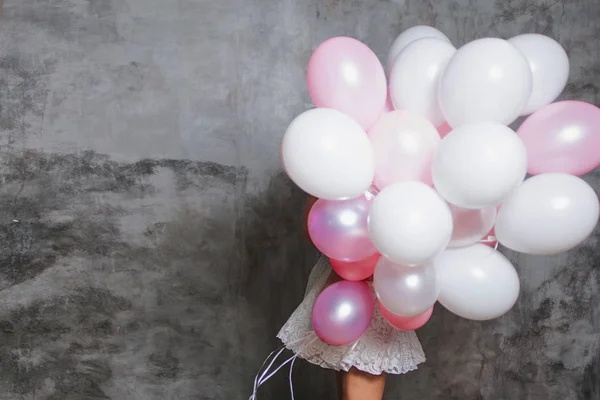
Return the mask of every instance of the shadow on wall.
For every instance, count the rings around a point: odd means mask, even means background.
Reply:
[[[310,270],[316,260],[316,250],[303,239],[303,212],[306,195],[291,182],[282,170],[271,178],[266,190],[255,196],[248,196],[244,202],[244,210],[239,241],[242,245],[243,255],[240,302],[247,307],[248,312],[239,318],[243,359],[241,369],[246,383],[247,393],[251,393],[252,382],[260,366],[269,353],[281,344],[275,335],[302,299]],[[334,378],[333,373],[308,364],[299,359],[294,370],[295,395],[299,398],[319,397],[326,393],[334,398],[333,386]],[[266,398],[289,398],[288,367],[284,368],[261,388],[260,395]],[[284,357],[292,356],[290,352],[285,352]]]

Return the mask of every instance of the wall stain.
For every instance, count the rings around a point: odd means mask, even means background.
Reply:
[[[0,57],[0,151],[7,146],[11,147],[19,141],[24,142],[26,134],[41,133],[48,92],[47,83],[47,75],[52,69],[52,61],[42,63],[30,60],[18,53],[12,52]]]
[[[526,396],[543,395],[544,398],[563,398],[576,399],[580,398],[576,388],[581,387],[588,368],[596,362],[588,350],[597,348],[600,339],[598,321],[593,321],[592,315],[597,304],[600,285],[600,257],[594,249],[600,238],[600,231],[597,229],[592,237],[581,246],[573,251],[564,266],[557,274],[546,281],[534,292],[521,294],[520,305],[519,310],[529,310],[520,319],[519,329],[503,340],[502,348],[507,354],[506,363],[499,364],[496,373],[511,377],[513,382],[518,375],[523,382]],[[505,386],[507,398],[516,398],[517,393],[510,392],[510,386]],[[521,367],[525,362],[528,366],[529,374],[521,374]],[[580,382],[577,386],[564,384],[568,382]],[[556,298],[556,290],[560,290],[561,296]],[[580,397],[587,400],[593,397]]]
[[[184,160],[143,160],[132,163],[119,163],[106,156],[89,151],[76,154],[50,154],[29,150],[9,153],[0,160],[0,296],[10,296],[12,287],[30,295],[29,305],[9,305],[0,314],[0,392],[19,396],[35,396],[44,399],[109,399],[113,380],[130,373],[144,386],[164,394],[180,380],[199,386],[204,375],[228,375],[235,365],[224,368],[201,362],[204,357],[226,359],[237,342],[237,330],[225,335],[212,331],[212,327],[230,323],[231,286],[228,270],[221,265],[230,257],[229,237],[234,234],[235,203],[210,201],[209,207],[195,208],[182,201],[174,216],[162,221],[148,219],[140,226],[138,238],[124,235],[122,219],[135,215],[143,216],[148,207],[162,207],[163,187],[151,179],[169,170],[172,185],[180,195],[190,190],[197,199],[208,187],[224,189],[224,195],[245,183],[246,169],[213,163]],[[49,290],[63,284],[62,294],[37,297],[35,285],[48,285]],[[135,370],[113,370],[116,358],[138,364]],[[66,283],[42,277],[48,274],[71,277]],[[137,203],[140,199],[149,204],[140,209]],[[121,277],[116,281],[111,277],[116,274]]]
[[[87,0],[83,2],[86,7],[79,7],[74,3],[62,0],[23,0],[18,7],[11,7],[6,9],[4,16],[26,27],[31,26],[44,32],[58,39],[81,44],[112,43],[124,40],[118,33],[117,24],[117,19],[120,3],[114,0]]]
[[[0,389],[3,382],[11,383],[6,389],[13,393],[23,396],[37,392],[49,399],[82,398],[77,396],[92,395],[106,398],[99,385],[111,378],[112,374],[106,356],[99,355],[114,353],[119,350],[111,339],[109,331],[96,329],[98,325],[110,318],[117,312],[128,309],[131,305],[124,299],[116,297],[105,290],[93,288],[81,288],[68,295],[56,297],[52,299],[34,300],[30,306],[17,308],[7,315],[0,315],[0,325],[7,327],[0,343]],[[51,390],[47,390],[49,381]]]

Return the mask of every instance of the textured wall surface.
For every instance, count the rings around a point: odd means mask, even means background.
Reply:
[[[254,374],[269,351],[277,345],[274,335],[301,298],[315,252],[300,240],[302,196],[280,170],[278,143],[290,119],[310,106],[304,84],[304,68],[314,46],[332,35],[351,35],[366,42],[383,58],[397,33],[420,22],[437,26],[458,45],[478,37],[537,32],[555,36],[568,50],[573,68],[565,97],[600,103],[600,2],[593,0],[444,0],[434,1],[412,0],[6,0],[0,25],[0,400],[182,400],[247,398]],[[386,399],[510,399],[599,400],[600,394],[600,254],[598,233],[581,247],[561,257],[527,257],[510,254],[520,273],[523,293],[513,312],[486,324],[461,320],[438,307],[430,324],[419,333],[429,360],[418,371],[389,381]],[[297,399],[325,399],[334,397],[332,373],[298,362],[295,378]],[[286,376],[279,376],[267,385],[260,399],[283,399],[288,397]],[[600,173],[585,178],[600,190]]]

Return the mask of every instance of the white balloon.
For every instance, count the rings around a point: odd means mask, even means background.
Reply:
[[[475,243],[488,235],[494,225],[497,213],[497,210],[495,206],[479,209],[466,209],[450,205],[450,209],[453,217],[453,232],[451,240],[448,247],[464,247]]]
[[[509,196],[500,209],[495,228],[496,236],[501,244],[516,251],[532,254],[556,254],[573,248],[585,240],[593,231],[598,221],[600,210],[598,197],[592,188],[583,180],[575,176],[562,173],[548,173],[535,176],[527,180]]]
[[[424,38],[412,42],[403,49],[396,59],[391,70],[389,88],[391,98],[395,108],[417,112],[426,118],[437,127],[444,122],[444,117],[439,106],[438,97],[438,84],[441,75],[456,50],[449,41],[436,38]]]
[[[429,26],[419,25],[407,29],[400,34],[394,41],[388,54],[387,63],[387,71],[390,72],[396,58],[407,45],[416,40],[424,38],[436,38],[450,42],[446,35],[437,29]]]
[[[458,49],[448,64],[440,80],[439,93],[439,100],[442,111],[448,123],[453,127],[475,122],[488,121],[498,122],[507,125],[514,121],[526,105],[532,91],[532,74],[526,58],[518,49],[506,40],[494,38],[486,38],[473,41]]]
[[[532,92],[525,108],[521,111],[521,115],[528,115],[555,100],[566,86],[569,74],[569,59],[563,47],[555,40],[547,36],[539,34],[522,34],[512,38],[508,41],[519,49],[525,56],[530,66],[532,73],[533,81]]]
[[[408,317],[419,315],[423,313],[435,303],[438,297],[439,289],[435,267],[430,262],[423,265],[410,267],[394,263],[385,257],[381,257],[376,265],[373,276],[373,285],[377,296],[386,309],[397,315]]]
[[[432,168],[432,175],[434,184],[439,193],[449,202],[461,208],[479,209],[497,205],[515,188],[522,182],[525,177],[527,169],[527,158],[526,149],[522,141],[516,133],[502,124],[489,122],[481,122],[462,126],[451,131],[441,142],[434,160]]]
[[[415,113],[402,110],[395,110],[381,116],[375,124],[369,131],[369,136],[373,149],[375,160],[375,174],[374,183],[380,189],[399,181],[413,180],[431,184],[431,163],[441,139],[435,127],[423,117]]]
[[[488,246],[481,244],[475,244],[471,246],[446,250],[433,260],[437,273],[440,290],[438,301],[450,311],[464,318],[474,320],[487,320],[499,317],[507,312],[512,308],[519,296],[520,286],[518,275],[510,261],[499,252]]]
[[[430,187],[423,183],[412,181],[406,181],[393,184],[382,190],[375,198],[369,214],[369,231],[372,241],[381,254],[398,264],[409,265],[421,265],[446,248],[452,233],[452,216],[449,208],[445,201]]]
[[[374,161],[372,148],[369,139],[360,125],[354,120],[337,110],[322,108],[316,108],[305,112],[294,119],[285,133],[282,144],[282,160],[288,175],[301,189],[314,196],[329,200],[344,199],[358,197],[368,189],[372,182],[374,174]]]

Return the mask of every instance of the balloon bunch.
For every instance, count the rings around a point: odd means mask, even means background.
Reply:
[[[432,27],[418,26],[404,31],[394,42],[388,58],[389,86],[382,64],[366,45],[349,37],[335,37],[323,43],[312,53],[307,72],[308,91],[316,107],[293,119],[282,141],[282,160],[287,174],[301,189],[318,198],[308,217],[308,231],[315,246],[331,260],[332,267],[344,280],[326,288],[314,304],[312,324],[319,338],[333,345],[351,344],[366,330],[376,305],[389,323],[399,329],[415,329],[427,323],[436,300],[456,315],[477,321],[499,317],[513,307],[521,289],[515,267],[494,247],[493,236],[507,248],[529,254],[555,254],[575,247],[591,234],[599,218],[599,200],[593,189],[579,177],[600,165],[600,108],[581,101],[553,102],[566,86],[570,63],[564,50],[554,39],[538,34],[524,34],[509,39],[481,38],[456,49],[444,34]],[[531,114],[515,132],[508,126],[519,117]],[[371,296],[366,280],[372,276],[377,302]]]

